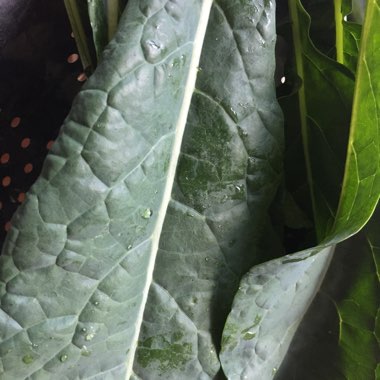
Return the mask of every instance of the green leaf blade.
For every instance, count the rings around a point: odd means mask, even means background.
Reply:
[[[366,19],[363,28],[362,42],[359,59],[358,67],[348,152],[342,194],[335,227],[335,233],[339,235],[343,233],[341,226],[348,220],[352,221],[352,226],[346,234],[352,234],[363,226],[374,210],[378,201],[380,192],[380,143],[379,139],[380,121],[379,105],[380,101],[380,90],[379,86],[380,74],[377,68],[380,55],[380,42],[376,26],[380,21],[380,14],[379,3],[373,0],[368,2]]]
[[[199,68],[198,78],[185,132],[177,174],[167,215],[165,221],[151,289],[142,327],[134,370],[140,378],[214,378],[220,370],[218,355],[222,329],[241,276],[267,252],[261,248],[270,230],[269,209],[281,180],[281,163],[283,139],[281,112],[276,102],[273,83],[275,30],[274,25],[274,7],[262,1],[217,1],[212,9]],[[277,241],[272,230],[271,239]],[[264,37],[257,35],[260,28]]]
[[[292,378],[301,380],[307,376],[311,380],[324,378],[335,379],[377,379],[376,375],[380,354],[380,346],[378,336],[378,316],[380,308],[380,286],[378,266],[380,255],[378,248],[379,244],[378,231],[380,213],[378,208],[370,221],[359,234],[338,245],[334,258],[321,288],[306,315],[294,340],[279,372],[276,380]]]
[[[276,318],[276,311],[289,301],[290,295],[278,296],[278,302],[273,305],[268,301],[269,305],[267,313],[254,328],[260,332],[269,331],[268,335],[271,340],[274,331],[279,334],[277,340],[268,345],[265,337],[245,339],[245,335],[230,326],[251,326],[246,319],[251,318],[250,322],[252,326],[252,316],[261,308],[254,304],[247,317],[244,312],[248,306],[249,296],[241,296],[237,293],[233,307],[226,324],[222,346],[226,351],[224,360],[230,361],[233,368],[235,360],[239,377],[243,368],[247,368],[246,377],[272,379],[275,375],[275,371],[279,366],[290,343],[291,338],[318,289],[316,284],[313,292],[302,291],[307,288],[302,281],[306,272],[301,269],[309,259],[321,257],[324,250],[358,232],[367,222],[377,204],[380,193],[378,171],[380,156],[378,150],[378,130],[379,122],[377,107],[379,92],[376,87],[379,82],[377,78],[378,72],[374,64],[378,55],[378,39],[375,31],[379,16],[379,2],[371,1],[368,6],[368,15],[364,26],[363,41],[369,40],[368,44],[362,44],[353,109],[352,126],[350,137],[350,147],[345,170],[345,180],[341,194],[336,192],[337,182],[334,190],[340,197],[338,210],[331,213],[331,220],[321,235],[323,240],[320,245],[312,249],[291,255],[286,261],[279,259],[254,267],[243,279],[240,286],[250,295],[255,294],[256,298],[270,299],[269,295],[281,293],[275,280],[283,278],[279,275],[284,269],[298,286],[298,292],[294,293],[294,301],[301,311],[283,324],[278,333],[275,329],[281,325]],[[373,308],[370,313],[361,307],[357,310],[362,314],[356,316],[344,303],[339,310],[347,321],[347,326],[342,327],[342,336],[348,345],[342,343],[342,352],[345,362],[336,378],[346,371],[348,378],[359,376],[361,365],[367,352],[372,359],[376,348],[375,321],[369,332],[361,331],[360,324],[378,315],[377,295],[370,298],[368,304]],[[309,274],[321,280],[328,267],[329,259],[320,265],[311,267]],[[268,355],[260,358],[256,350],[264,346]],[[300,269],[297,274],[286,268],[291,263]],[[367,366],[373,375],[377,367],[370,358],[371,364]],[[352,355],[352,347],[356,345],[356,340],[361,348]],[[315,175],[315,181],[320,184],[323,178]],[[288,314],[281,312],[282,318]],[[376,282],[374,290],[379,286]],[[326,223],[330,218],[324,218]],[[371,57],[367,63],[367,56]],[[353,364],[357,360],[359,365]],[[376,79],[376,84],[371,83]],[[354,318],[359,318],[360,323]]]
[[[348,138],[348,130],[354,85],[352,74],[344,67],[319,52],[314,46],[309,37],[310,18],[299,1],[289,3],[292,17],[294,18],[293,27],[294,45],[297,71],[303,82],[299,92],[300,125],[301,125],[309,185],[311,189],[311,196],[316,232],[318,241],[322,241],[328,234],[332,227],[338,205],[342,180],[344,171],[344,162],[346,155],[346,147],[344,143]],[[338,108],[341,112],[332,112]]]
[[[4,245],[1,270],[1,318],[3,339],[0,344],[3,379],[25,378],[31,376],[43,378],[52,373],[59,378],[93,378],[98,375],[113,378],[129,378],[143,312],[150,283],[161,229],[169,198],[187,113],[195,83],[198,62],[212,1],[186,1],[178,2],[176,11],[162,9],[158,3],[141,7],[141,1],[130,1],[116,39],[108,46],[103,61],[77,97],[60,135],[45,163],[42,175],[30,191],[25,202],[12,220],[13,226]],[[156,33],[153,24],[157,21],[167,24],[171,17],[178,21],[166,38]],[[187,56],[187,61],[167,78],[167,69],[175,59]]]
[[[224,371],[229,379],[255,378],[266,379],[273,379],[286,353],[295,332],[314,296],[322,280],[332,256],[333,247],[328,247],[313,255],[311,250],[291,255],[262,264],[253,268],[242,280],[224,329],[221,356]]]

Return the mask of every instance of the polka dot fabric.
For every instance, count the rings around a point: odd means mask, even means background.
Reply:
[[[52,0],[48,2],[29,1],[27,7],[20,13],[20,1],[16,0],[8,11],[8,17],[13,16],[12,23],[3,23],[1,18],[7,16],[0,13],[0,22],[10,30],[5,32],[5,39],[0,41],[0,244],[1,246],[9,229],[12,215],[25,198],[25,194],[37,178],[41,170],[44,159],[51,148],[61,125],[70,108],[73,98],[86,78],[83,72],[64,6],[61,0]]]

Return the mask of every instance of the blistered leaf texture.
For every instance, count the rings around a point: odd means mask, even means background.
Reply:
[[[214,1],[202,53],[195,90],[187,122],[172,198],[165,220],[152,284],[144,317],[134,368],[135,373],[142,379],[213,379],[220,369],[218,355],[222,330],[241,276],[255,263],[269,257],[263,241],[270,233],[273,240],[268,212],[281,179],[283,141],[282,116],[275,98],[273,74],[275,37],[274,6],[264,1]],[[282,253],[273,249],[271,255]]]
[[[206,23],[211,2],[198,0],[136,1],[130,0],[116,37],[105,52],[100,66],[76,98],[59,137],[45,163],[42,174],[29,193],[25,202],[15,215],[0,260],[0,333],[0,377],[5,380],[26,379],[123,379],[127,368],[131,367],[144,308],[161,227],[174,175],[173,152],[181,141],[187,97],[192,93],[191,74],[195,82],[196,64],[192,56],[199,55],[203,39],[200,19]]]
[[[272,379],[275,375],[280,364],[286,353],[295,332],[316,291],[319,287],[333,252],[333,247],[328,247],[318,253],[310,256],[311,250],[283,257],[255,267],[244,277],[236,294],[232,308],[223,331],[221,359],[224,371],[229,379]]]
[[[313,302],[300,326],[288,351],[283,363],[276,376],[276,380],[286,380],[290,378],[296,380],[302,380],[306,378],[311,380],[330,379],[339,380],[356,379],[360,380],[377,379],[376,374],[378,370],[380,361],[379,322],[380,298],[380,283],[379,268],[380,254],[379,229],[380,211],[379,206],[370,221],[359,234],[338,245],[329,270],[319,292]]]
[[[311,290],[307,282],[303,282],[305,275],[305,265],[312,260],[321,263],[312,265],[307,273],[311,278],[322,279],[329,263],[325,252],[329,247],[346,239],[363,227],[371,216],[378,202],[380,192],[379,181],[379,164],[380,156],[378,150],[379,124],[378,107],[380,91],[378,91],[378,73],[375,62],[379,54],[379,39],[376,30],[380,16],[380,6],[378,0],[369,2],[366,20],[363,30],[361,51],[359,61],[347,160],[345,171],[345,177],[336,218],[330,232],[325,235],[322,243],[315,248],[291,255],[285,259],[281,258],[255,267],[244,277],[240,285],[244,292],[238,292],[223,333],[221,361],[224,371],[230,378],[242,376],[248,378],[272,379],[283,359],[297,325],[306,311],[318,289],[318,281]],[[288,294],[278,284],[282,278],[289,276],[295,286],[295,291]],[[349,371],[351,357],[362,360],[360,351],[352,355],[351,349],[343,349],[342,354]],[[350,328],[341,329],[343,347],[347,341],[353,344],[354,340],[350,335]],[[342,318],[351,319],[346,306],[342,305],[338,310]],[[253,294],[260,301],[251,307],[250,314],[245,312]],[[373,311],[371,317],[377,321],[378,301],[370,302]],[[354,321],[354,327],[358,336],[364,339],[366,334],[360,334],[360,322]],[[378,324],[376,324],[370,334],[377,334]],[[259,313],[261,307],[266,311],[263,316]],[[253,311],[259,316],[255,322]],[[247,327],[243,330],[239,330],[243,323]],[[373,337],[367,348],[374,343]],[[279,314],[282,318],[279,322],[277,318]],[[367,360],[373,364],[372,357]],[[358,372],[354,371],[353,379]],[[267,337],[264,332],[270,332]]]

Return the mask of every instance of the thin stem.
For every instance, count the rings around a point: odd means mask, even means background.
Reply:
[[[344,39],[343,34],[343,23],[342,4],[342,0],[334,0],[334,13],[335,17],[336,39],[336,57],[338,62],[342,64],[344,63],[343,44]]]
[[[82,63],[84,70],[90,67],[94,67],[93,62],[88,44],[87,36],[86,35],[81,14],[77,0],[64,0],[64,2],[69,19],[74,35],[78,50]]]
[[[302,79],[302,84],[298,92],[299,107],[301,126],[301,130],[303,145],[307,175],[310,190],[311,200],[314,217],[316,216],[316,208],[314,188],[309,148],[309,140],[307,116],[307,112],[306,97],[304,81],[304,60],[302,50],[302,46],[301,27],[298,12],[299,12],[298,7],[302,6],[298,0],[288,0],[289,11],[292,22],[292,31],[297,74]],[[317,236],[318,234],[318,227],[317,229]]]
[[[119,16],[119,6],[120,8],[119,0],[107,0],[107,10],[108,30],[108,41],[110,41],[113,37],[117,29]]]

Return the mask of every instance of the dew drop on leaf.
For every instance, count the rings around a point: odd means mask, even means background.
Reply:
[[[151,209],[150,208],[146,208],[148,209],[145,209],[141,215],[144,219],[149,219],[152,215],[153,213]]]
[[[86,356],[87,357],[91,355],[91,351],[88,350],[87,346],[83,345],[82,347],[81,354],[82,356]]]
[[[23,355],[22,361],[26,364],[31,364],[34,360],[33,356],[29,354],[24,356]]]
[[[94,338],[95,334],[94,333],[90,333],[86,335],[85,338],[86,341],[90,341]]]
[[[244,340],[249,340],[253,339],[256,335],[255,333],[248,331],[248,333],[247,331],[243,337]]]
[[[63,362],[67,361],[68,357],[66,354],[60,356],[60,361]]]

